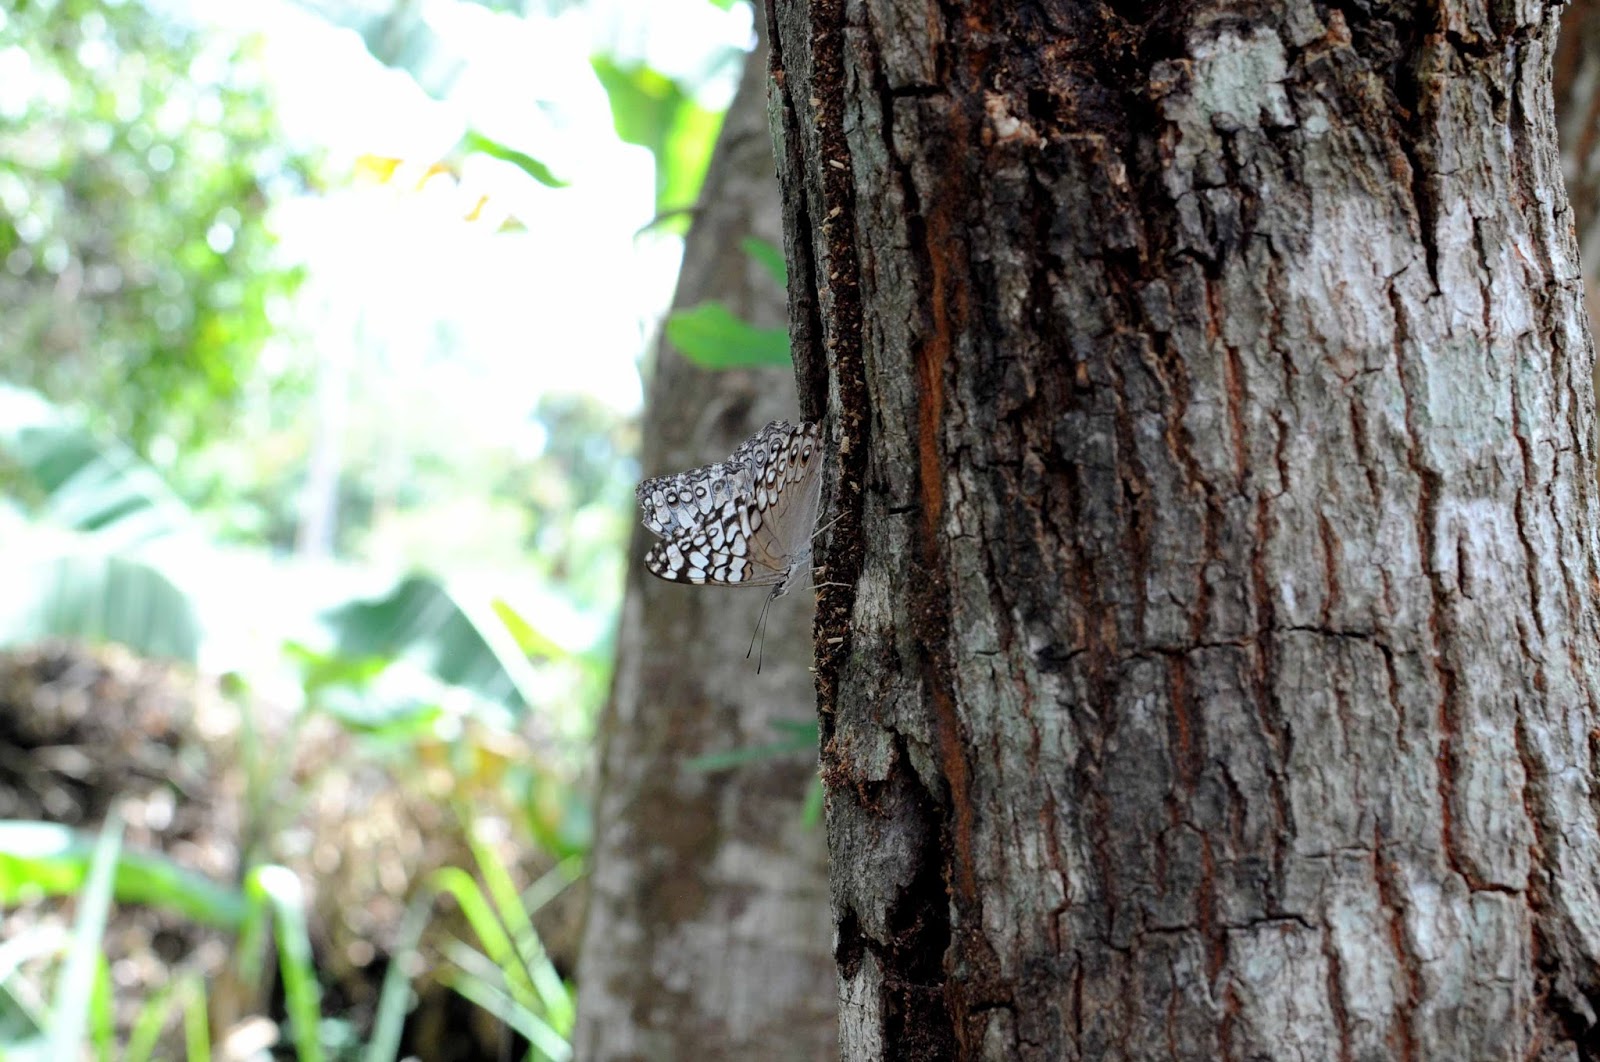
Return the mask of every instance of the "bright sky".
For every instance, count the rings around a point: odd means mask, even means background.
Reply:
[[[636,361],[671,296],[682,246],[676,237],[637,233],[654,214],[654,171],[649,152],[616,139],[605,94],[588,63],[595,51],[636,58],[699,89],[703,104],[724,107],[737,80],[737,65],[717,60],[751,43],[751,9],[741,2],[727,12],[707,0],[588,0],[552,17],[502,15],[464,0],[426,0],[417,7],[440,44],[420,65],[432,97],[412,77],[373,60],[357,34],[285,0],[238,4],[167,0],[197,17],[264,34],[266,62],[280,98],[280,119],[291,137],[324,150],[334,174],[348,172],[363,155],[407,162],[385,185],[363,182],[288,205],[275,220],[287,254],[310,265],[310,279],[297,302],[323,356],[380,357],[397,376],[422,372],[436,401],[459,407],[484,432],[519,432],[541,391],[584,390],[627,412],[641,402]],[[511,165],[482,155],[468,158],[459,186],[450,178],[423,180],[427,166],[442,157],[470,127],[550,164],[570,187],[546,189]],[[525,232],[496,231],[511,216]],[[477,222],[465,220],[481,200],[485,203]]]

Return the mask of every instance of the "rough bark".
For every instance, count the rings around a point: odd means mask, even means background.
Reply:
[[[813,714],[809,592],[788,595],[769,610],[761,673],[745,653],[766,596],[761,590],[698,589],[658,582],[642,570],[646,533],[640,528],[633,544],[612,698],[604,717],[591,896],[579,974],[578,1059],[825,1059],[837,1054],[823,834],[802,822],[802,808],[816,765],[806,759],[764,760],[729,772],[695,772],[684,765],[695,755],[773,742],[772,719],[808,720]],[[765,50],[753,57],[724,127],[688,242],[675,303],[683,307],[714,297],[735,313],[769,326],[783,322],[783,297],[768,274],[738,248],[745,236],[781,241],[781,221],[765,107]],[[792,374],[787,370],[710,373],[696,368],[664,344],[647,394],[643,454],[646,475],[685,469],[726,457],[740,440],[771,419],[796,416]]]
[[[1362,5],[1230,0],[1144,6],[1149,22],[1123,22],[1115,5],[1042,0],[956,6],[923,0],[779,0],[772,13],[776,122],[791,271],[791,326],[810,402],[837,444],[826,560],[816,639],[845,1058],[1574,1060],[1600,1057],[1600,800],[1593,787],[1597,724],[1592,354],[1550,102],[1556,7],[1531,2]]]

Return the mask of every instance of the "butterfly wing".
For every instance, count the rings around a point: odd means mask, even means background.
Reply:
[[[750,544],[756,529],[750,527],[752,515],[757,529],[761,523],[759,515],[733,499],[713,518],[654,544],[644,557],[645,568],[652,574],[669,581],[732,586],[779,584],[787,578],[787,569],[778,569],[751,555]]]
[[[783,420],[770,423],[740,444],[728,460],[683,472],[646,479],[636,487],[636,497],[642,512],[644,526],[659,537],[671,538],[699,525],[733,498],[748,495],[754,483],[789,436],[797,430]]]
[[[806,424],[777,439],[753,492],[750,520],[754,527],[748,543],[750,560],[758,570],[782,571],[784,588],[795,571],[809,567],[822,483],[820,425]]]
[[[821,426],[807,423],[797,428],[781,421],[770,423],[739,446],[727,462],[644,481],[636,490],[646,527],[664,540],[653,545],[644,558],[647,571],[666,580],[699,584],[776,586],[781,594],[794,570],[809,564],[813,531],[820,497]]]
[[[644,526],[659,537],[671,538],[697,526],[741,491],[741,485],[749,479],[748,473],[725,462],[685,472],[647,479],[637,486],[636,495],[643,517]]]

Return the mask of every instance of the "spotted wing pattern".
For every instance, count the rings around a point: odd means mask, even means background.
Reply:
[[[792,425],[781,421],[770,423],[737,448],[727,461],[642,482],[636,491],[646,527],[662,538],[645,555],[646,570],[664,579],[695,584],[771,586],[775,596],[786,592],[793,573],[809,567],[821,487],[822,445],[819,424]]]

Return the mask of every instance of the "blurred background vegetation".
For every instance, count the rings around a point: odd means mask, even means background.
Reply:
[[[632,508],[641,358],[661,324],[705,167],[753,34],[744,0],[191,0],[8,0],[0,17],[0,1058],[568,1058],[577,880],[590,839],[585,770],[596,713],[607,687]],[[785,359],[782,337],[700,306],[667,324],[681,350],[710,364]],[[782,269],[770,246],[743,251]]]

